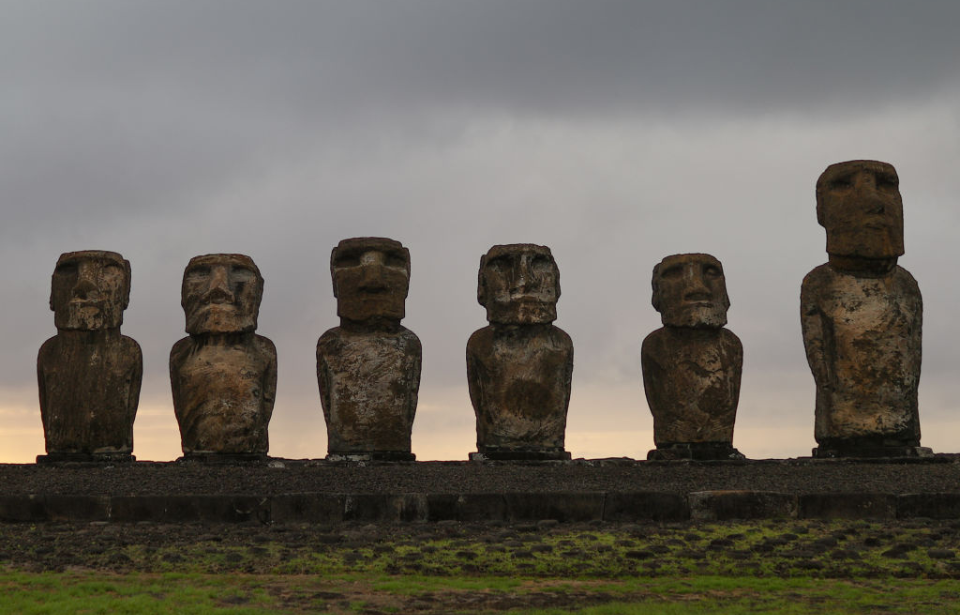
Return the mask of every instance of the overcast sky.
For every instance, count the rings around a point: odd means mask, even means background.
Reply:
[[[824,232],[816,223],[814,189],[817,176],[832,162],[862,158],[890,161],[900,173],[908,252],[899,262],[915,276],[924,295],[924,364],[920,396],[923,445],[955,453],[960,432],[960,322],[954,316],[960,297],[955,236],[960,228],[960,4],[955,2],[849,1],[409,1],[0,1],[0,193],[4,215],[0,233],[5,303],[0,340],[0,461],[25,462],[44,452],[35,377],[36,350],[56,332],[48,305],[51,272],[61,252],[88,249],[120,251],[132,264],[132,295],[122,331],[141,343],[145,370],[133,452],[141,459],[169,460],[181,454],[166,368],[170,348],[185,332],[179,293],[183,269],[192,256],[216,252],[242,252],[254,258],[266,280],[258,330],[279,349],[279,387],[270,434],[272,456],[323,458],[327,445],[315,374],[315,340],[338,322],[329,274],[329,251],[343,237],[384,236],[399,240],[411,251],[412,277],[405,324],[423,340],[423,371],[413,447],[419,459],[464,459],[475,447],[474,419],[466,388],[464,349],[469,334],[487,323],[475,296],[478,259],[493,244],[525,242],[549,245],[562,271],[558,325],[570,334],[577,349],[566,445],[575,457],[644,457],[654,442],[640,375],[639,343],[661,323],[650,303],[650,270],[664,255],[707,251],[723,261],[731,302],[728,326],[745,344],[744,378],[734,444],[751,458],[809,456],[813,441],[814,384],[805,360],[799,325],[799,285],[805,273],[826,260]]]

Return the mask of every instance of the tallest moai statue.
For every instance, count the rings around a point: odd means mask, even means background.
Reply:
[[[857,160],[830,165],[819,178],[816,189],[818,222],[826,229],[829,262],[814,269],[803,280],[801,291],[801,319],[806,355],[817,386],[815,436],[819,446],[813,452],[815,457],[888,457],[929,455],[932,451],[920,447],[918,396],[921,362],[922,297],[915,279],[896,262],[904,252],[902,202],[895,168],[885,162]]]

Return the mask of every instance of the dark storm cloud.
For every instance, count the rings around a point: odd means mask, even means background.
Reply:
[[[903,99],[928,98],[958,81],[960,5],[951,2],[914,4],[890,1],[776,3],[764,1],[707,2],[557,1],[248,2],[107,0],[82,2],[6,2],[0,32],[0,69],[5,91],[1,104],[0,183],[26,225],[66,207],[102,215],[131,210],[185,211],[192,193],[288,157],[294,161],[305,146],[326,142],[331,150],[369,134],[397,134],[400,140],[452,114],[461,119],[495,113],[526,117],[591,117],[677,113],[750,116],[760,113],[856,113],[859,104],[893,104]]]
[[[824,100],[904,96],[933,89],[957,77],[960,43],[954,33],[960,8],[953,2],[927,2],[917,5],[888,0],[784,2],[754,1],[706,2],[686,0],[665,2],[545,0],[537,1],[259,2],[192,0],[181,2],[54,2],[14,4],[5,17],[5,69],[18,82],[54,78],[66,87],[112,84],[143,88],[165,84],[212,96],[242,107],[261,105],[309,114],[318,107],[353,111],[411,105],[503,107],[538,112],[592,112],[607,109],[723,108],[744,111],[787,106],[805,110]]]

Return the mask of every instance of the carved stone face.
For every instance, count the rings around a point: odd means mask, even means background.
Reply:
[[[263,291],[263,279],[258,268],[250,257],[239,254],[210,254],[192,258],[184,272],[181,294],[181,304],[186,314],[186,330],[190,335],[250,332],[255,330]]]
[[[122,323],[124,309],[128,306],[130,287],[130,264],[117,253],[104,251],[80,251],[62,254],[57,263],[52,279],[50,306],[55,313],[55,324],[58,330],[72,330],[93,331],[119,328]]]
[[[478,302],[486,308],[488,322],[503,324],[527,324],[550,323],[557,319],[556,305],[560,295],[559,269],[548,247],[531,244],[494,245],[481,259],[478,284]]]
[[[653,307],[661,313],[662,323],[666,326],[700,328],[720,328],[727,323],[727,311],[730,304],[726,289],[724,273],[720,261],[708,254],[681,254],[666,257],[653,269]]]
[[[827,253],[838,256],[868,258],[894,258],[904,254],[903,227],[903,209],[897,172],[892,165],[883,162],[858,160],[833,164],[824,171],[817,183],[817,207],[818,221],[827,231]]]
[[[403,247],[401,243],[390,238],[367,238],[343,239],[331,253],[331,273],[333,281],[334,296],[338,299],[338,317],[354,322],[367,322],[372,320],[399,321],[405,316],[405,300],[409,290],[410,270],[410,259],[409,250]]]

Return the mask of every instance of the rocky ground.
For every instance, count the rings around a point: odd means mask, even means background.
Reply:
[[[612,524],[602,522],[561,524],[549,520],[535,523],[441,523],[301,525],[114,524],[0,524],[0,570],[35,572],[50,571],[108,580],[114,575],[161,575],[169,572],[186,579],[217,577],[243,580],[222,593],[222,606],[239,606],[258,601],[257,592],[268,592],[272,609],[293,612],[355,613],[360,603],[367,615],[394,613],[491,613],[516,608],[570,607],[665,598],[646,595],[642,578],[745,577],[796,579],[843,579],[847,582],[904,578],[933,581],[960,578],[960,522],[921,520],[903,522],[762,520],[753,522]],[[442,579],[512,579],[513,585],[491,590],[483,584]],[[396,579],[399,589],[392,592],[386,579]],[[675,600],[692,599],[680,593]]]
[[[685,494],[698,491],[719,490],[772,491],[797,494],[826,493],[960,493],[960,461],[954,456],[939,456],[933,459],[892,462],[864,462],[837,460],[780,460],[737,462],[639,462],[624,459],[542,463],[470,462],[443,462],[340,464],[317,461],[275,460],[267,464],[217,465],[193,462],[167,463],[141,462],[100,466],[89,464],[42,465],[26,464],[0,464],[0,496],[33,494],[110,495],[232,494],[265,496],[292,493],[387,493],[596,492],[647,491]]]

